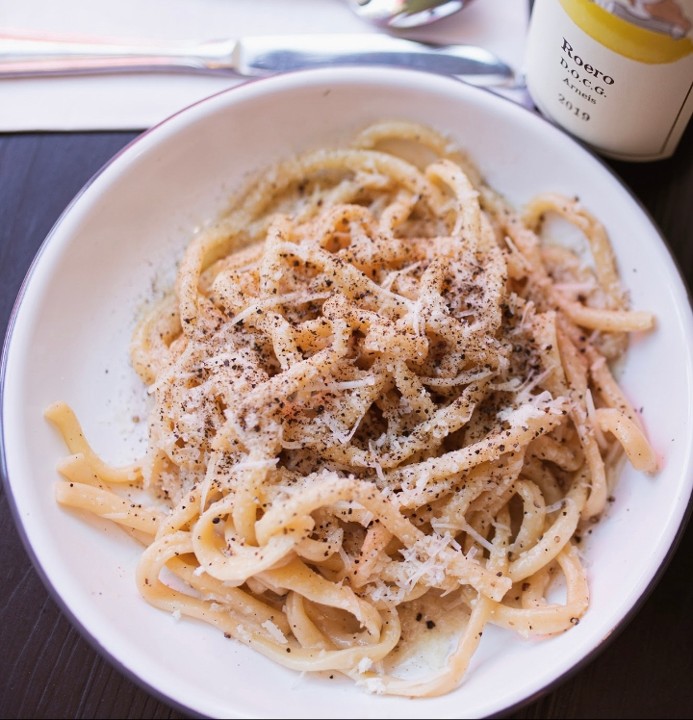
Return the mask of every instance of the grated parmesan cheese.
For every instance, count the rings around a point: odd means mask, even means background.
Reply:
[[[272,620],[268,619],[262,623],[262,626],[275,641],[283,645],[288,644],[288,640],[284,634],[281,630]]]

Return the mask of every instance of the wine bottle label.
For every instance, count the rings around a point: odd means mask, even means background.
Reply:
[[[525,70],[528,89],[539,110],[548,118],[604,155],[627,160],[657,160],[672,154],[693,111],[693,0],[535,0],[528,34]]]

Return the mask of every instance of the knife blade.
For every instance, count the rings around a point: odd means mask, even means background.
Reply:
[[[173,72],[228,74],[243,77],[258,77],[300,69],[340,65],[381,65],[411,68],[459,77],[473,84],[485,86],[512,86],[516,79],[514,69],[493,53],[478,46],[463,44],[437,44],[372,33],[358,34],[270,35],[214,40],[197,43],[168,44],[9,34],[3,33],[0,37],[0,78],[104,73]]]

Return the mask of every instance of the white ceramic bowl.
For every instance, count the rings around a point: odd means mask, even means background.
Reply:
[[[530,112],[492,94],[440,76],[394,69],[346,69],[301,72],[254,82],[213,97],[179,113],[136,140],[103,169],[68,208],[43,245],[24,286],[5,346],[2,417],[5,464],[17,519],[39,572],[75,622],[110,659],[158,694],[195,713],[214,717],[379,718],[478,717],[498,713],[536,694],[593,653],[634,608],[658,572],[680,528],[691,493],[692,472],[693,322],[685,289],[662,239],[641,207],[598,160],[561,132]],[[541,190],[576,195],[605,223],[614,244],[620,269],[635,307],[655,312],[658,329],[634,340],[620,382],[641,407],[653,442],[665,459],[663,470],[651,479],[626,468],[607,519],[596,526],[585,548],[593,600],[586,616],[574,630],[546,641],[524,641],[505,631],[488,630],[460,689],[440,698],[416,700],[368,695],[348,681],[301,677],[224,638],[217,630],[159,612],[139,597],[133,578],[140,548],[119,530],[89,518],[78,518],[55,504],[52,489],[56,461],[66,450],[41,413],[49,403],[63,398],[73,406],[96,450],[114,463],[137,456],[142,440],[129,420],[142,406],[142,390],[128,363],[127,349],[133,324],[153,285],[169,285],[179,256],[193,229],[216,215],[247,173],[299,151],[338,143],[369,122],[386,118],[406,118],[427,123],[457,139],[472,155],[491,184],[519,206]]]

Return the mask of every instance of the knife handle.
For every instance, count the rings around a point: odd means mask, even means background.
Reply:
[[[184,71],[210,73],[222,71],[233,72],[233,58],[236,42],[232,40],[217,40],[194,44],[169,44],[146,42],[139,43],[118,41],[42,36],[17,35],[0,33],[0,78],[54,75],[71,75],[103,73]]]

